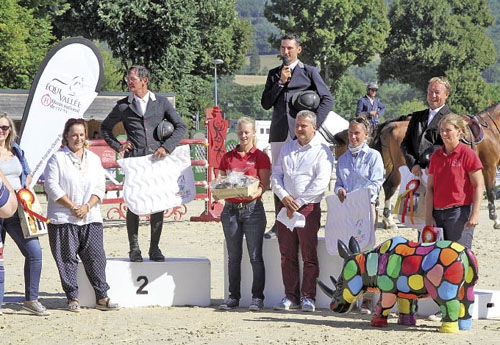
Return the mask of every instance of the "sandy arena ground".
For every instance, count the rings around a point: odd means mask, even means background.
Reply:
[[[208,257],[211,263],[211,307],[170,307],[123,308],[117,312],[104,312],[92,309],[84,309],[78,314],[66,311],[66,302],[46,236],[41,238],[44,259],[39,298],[52,314],[47,317],[34,316],[23,310],[19,301],[24,293],[23,271],[24,259],[9,237],[5,251],[6,275],[6,301],[3,306],[3,314],[0,318],[0,336],[3,344],[111,344],[284,344],[291,345],[314,344],[404,344],[408,345],[427,344],[498,344],[500,340],[500,319],[474,320],[472,330],[449,334],[437,333],[439,323],[421,319],[415,327],[398,326],[396,317],[389,318],[389,326],[383,329],[371,328],[369,322],[370,316],[361,315],[358,311],[340,315],[324,308],[312,313],[303,313],[299,311],[279,312],[268,309],[258,312],[249,312],[245,307],[227,312],[218,311],[217,307],[224,299],[223,235],[220,222],[201,223],[188,221],[191,216],[198,216],[204,208],[204,201],[194,201],[188,205],[188,214],[180,221],[166,220],[160,248],[169,257]],[[478,288],[500,290],[498,267],[500,260],[500,230],[494,230],[483,201],[480,224],[476,229],[473,249],[479,260],[480,272]],[[105,248],[108,257],[114,258],[127,257],[128,249],[126,230],[124,222],[106,222],[105,227]],[[416,230],[401,227],[393,231],[377,229],[377,243],[399,234],[416,241]],[[149,226],[143,225],[140,232],[143,255],[149,241]],[[264,198],[269,224],[273,217],[271,193],[266,193]],[[326,220],[326,205],[323,209],[324,224]]]

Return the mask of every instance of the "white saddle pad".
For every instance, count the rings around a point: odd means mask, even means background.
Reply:
[[[375,232],[373,227],[374,221],[371,214],[370,194],[368,189],[360,189],[347,194],[347,198],[342,204],[336,195],[331,195],[326,197],[327,207],[327,221],[325,227],[325,241],[327,252],[331,255],[338,255],[338,248],[337,241],[342,240],[347,246],[351,236],[354,236],[360,245],[361,250],[371,249],[375,243]]]
[[[120,159],[117,162],[123,170],[125,175],[123,191],[124,200],[130,210],[137,215],[146,215],[166,210],[192,201],[195,197],[196,193],[190,155],[189,145],[183,145],[177,147],[174,151],[165,158],[161,160],[153,160],[152,155]]]

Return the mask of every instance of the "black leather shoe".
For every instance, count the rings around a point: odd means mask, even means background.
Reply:
[[[149,251],[149,256],[150,260],[158,262],[162,262],[165,261],[165,257],[164,256],[159,248],[152,250]]]
[[[131,250],[129,253],[129,258],[131,262],[143,262],[143,259],[141,255],[141,251],[138,249],[134,249],[136,250]]]
[[[270,230],[264,234],[264,238],[267,239],[275,238],[277,237],[276,233],[277,227],[275,223]]]

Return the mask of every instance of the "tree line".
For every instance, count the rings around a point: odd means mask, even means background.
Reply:
[[[488,81],[495,80],[497,56],[493,40],[488,36],[497,37],[491,27],[495,21],[486,0],[299,0],[292,5],[286,0],[180,0],[158,1],[90,0],[0,0],[3,10],[0,18],[0,88],[29,88],[40,62],[51,47],[66,36],[82,36],[99,43],[105,62],[105,90],[123,90],[125,86],[122,81],[124,70],[134,63],[145,64],[152,71],[151,88],[156,91],[177,93],[176,105],[182,115],[204,113],[203,109],[213,105],[214,58],[225,61],[216,68],[221,79],[220,99],[232,104],[231,116],[248,115],[265,119],[269,114],[260,109],[260,93],[263,86],[243,87],[233,85],[231,77],[244,66],[245,55],[252,54],[254,67],[258,64],[258,52],[278,50],[280,35],[285,32],[297,32],[303,40],[303,52],[300,57],[303,62],[317,66],[336,99],[335,111],[341,114],[351,114],[354,100],[364,94],[365,82],[377,80],[381,85],[380,92],[394,116],[406,113],[406,109],[421,106],[428,79],[433,76],[447,76],[453,87],[449,102],[455,112],[477,112],[499,97],[498,92]],[[498,4],[491,8],[498,13]]]

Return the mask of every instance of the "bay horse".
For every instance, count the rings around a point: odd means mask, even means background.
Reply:
[[[370,147],[375,149],[381,153],[383,159],[385,172],[385,179],[382,187],[384,191],[384,205],[382,223],[383,229],[396,229],[397,227],[392,215],[391,199],[398,187],[401,181],[401,176],[399,171],[399,167],[405,165],[405,160],[400,148],[401,143],[404,138],[409,121],[388,121],[381,124],[377,127],[368,143]],[[337,160],[348,148],[348,131],[347,129],[334,135],[333,139],[335,156]],[[398,119],[403,119],[403,116]]]
[[[494,229],[500,229],[500,223],[498,220],[495,208],[496,186],[496,176],[497,168],[500,164],[500,102],[499,102],[478,113],[476,117],[484,132],[484,139],[474,147],[483,165],[483,173],[485,185],[485,189],[488,202],[489,217],[494,223]]]

